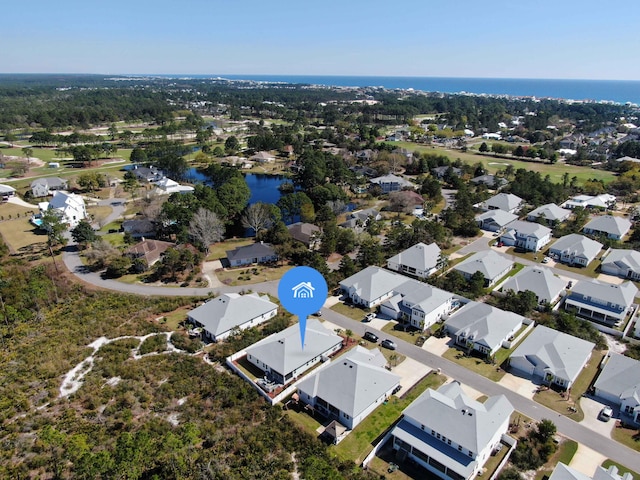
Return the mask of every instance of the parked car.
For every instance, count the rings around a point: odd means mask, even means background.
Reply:
[[[376,314],[374,313],[368,313],[362,321],[367,323],[371,321],[376,318]]]
[[[600,412],[599,416],[601,420],[607,422],[611,419],[613,415],[613,411],[611,407],[607,406],[605,406]]]
[[[378,336],[373,333],[374,332],[366,331],[363,337],[363,339],[376,343],[378,342]]]
[[[542,263],[546,263],[545,264],[549,262],[551,259],[550,257],[546,256],[545,256],[542,261]]]
[[[395,350],[397,346],[396,345],[394,342],[388,339],[386,339],[382,341],[380,345],[385,348],[392,350]]]
[[[322,312],[320,311],[315,312],[313,315],[319,317],[320,317],[322,316]]]

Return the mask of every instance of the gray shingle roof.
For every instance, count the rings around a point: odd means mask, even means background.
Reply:
[[[517,220],[508,225],[506,229],[509,232],[516,232],[520,235],[534,238],[539,239],[543,238],[551,233],[551,229],[545,226],[535,223]]]
[[[484,345],[492,349],[499,347],[507,335],[522,324],[524,317],[511,312],[504,311],[483,303],[473,302],[469,302],[445,321],[445,324],[454,335],[458,336],[464,333],[467,338],[479,344]]]
[[[584,226],[584,231],[593,230],[621,236],[625,235],[631,228],[632,224],[628,219],[610,215],[605,215],[601,216],[598,216],[594,218]]]
[[[409,265],[423,271],[427,271],[436,267],[440,256],[441,250],[436,243],[427,244],[420,242],[394,256],[390,257],[386,262],[396,263],[402,265]]]
[[[598,390],[602,390],[612,395],[618,396],[621,400],[626,398],[635,397],[640,403],[640,362],[636,360],[611,351],[608,355],[608,360],[594,384],[594,388]]]
[[[523,200],[519,197],[515,195],[507,193],[500,193],[485,201],[484,204],[485,208],[498,209],[506,211],[510,211],[518,208],[522,204]]]
[[[572,287],[572,294],[582,295],[588,297],[601,300],[629,308],[638,292],[637,288],[632,282],[628,281],[618,285],[594,280],[580,280]]]
[[[515,292],[522,292],[528,290],[536,294],[539,300],[549,302],[557,297],[565,287],[565,281],[553,274],[550,269],[532,266],[527,266],[517,274],[506,280],[502,286],[502,291],[512,290]]]
[[[496,209],[498,210],[490,210],[476,216],[475,220],[479,222],[481,221],[485,221],[489,219],[501,227],[503,227],[512,222],[518,219],[518,216],[509,212],[502,210]]]
[[[368,361],[364,352],[360,351],[352,351],[336,359],[327,367],[310,377],[305,379],[298,385],[298,389],[314,397],[318,396],[351,417],[356,417],[383,395],[399,384],[400,377],[375,364],[375,358],[383,355],[375,348],[370,355],[372,359]]]
[[[477,252],[467,259],[455,266],[454,270],[465,273],[472,276],[476,271],[480,271],[486,279],[492,280],[503,271],[512,267],[514,262],[492,250]]]
[[[541,217],[547,220],[555,221],[559,221],[565,219],[571,212],[570,210],[564,209],[553,203],[548,203],[550,204],[543,205],[535,209],[528,214],[528,217]]]
[[[591,259],[595,258],[601,249],[603,244],[579,234],[569,234],[558,239],[550,248],[550,252],[560,252],[566,255],[584,256]]]
[[[246,352],[259,360],[277,372],[284,376],[293,371],[342,342],[342,338],[331,331],[327,330],[318,320],[308,317],[306,327],[305,346],[302,350],[298,323],[280,332],[266,338],[247,348]]]
[[[609,253],[603,261],[602,266],[613,263],[619,268],[630,269],[636,272],[640,272],[640,252],[635,250],[623,249],[611,249]]]
[[[190,312],[188,316],[199,323],[208,331],[215,336],[221,335],[253,319],[261,316],[277,308],[276,304],[270,301],[267,295],[260,296],[256,293],[241,295],[234,293],[226,293],[203,304]]]
[[[523,357],[534,366],[542,365],[554,375],[574,381],[595,345],[592,343],[541,325],[538,325],[533,331],[517,348],[512,354],[511,358]]]
[[[344,289],[349,289],[354,288],[358,296],[366,301],[372,301],[385,295],[397,288],[402,284],[410,281],[410,279],[402,275],[394,273],[382,268],[374,266],[370,266],[340,282],[340,286]]]
[[[272,256],[276,254],[275,251],[270,244],[266,244],[260,242],[226,251],[227,257],[230,262],[237,259],[258,258]]]

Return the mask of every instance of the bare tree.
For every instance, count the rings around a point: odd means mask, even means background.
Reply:
[[[201,207],[193,217],[189,225],[189,233],[195,241],[201,243],[206,253],[209,254],[209,246],[213,243],[220,241],[223,237],[225,228],[223,223],[214,212]]]
[[[267,227],[271,221],[271,209],[266,203],[258,202],[248,206],[241,218],[242,225],[246,228],[250,228],[254,230],[254,234],[257,235],[259,231]]]

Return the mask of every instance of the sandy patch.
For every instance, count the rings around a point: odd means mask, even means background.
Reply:
[[[401,377],[400,386],[401,384],[401,390],[397,393],[398,397],[403,395],[420,380],[431,371],[431,368],[417,361],[410,358],[407,358],[396,366],[391,368],[391,372]]]
[[[534,384],[528,379],[516,376],[509,373],[506,373],[503,377],[498,383],[502,386],[522,396],[527,398],[532,399],[538,387]]]
[[[607,458],[599,453],[579,443],[578,449],[571,461],[569,466],[590,477],[593,476],[598,466],[600,466]]]

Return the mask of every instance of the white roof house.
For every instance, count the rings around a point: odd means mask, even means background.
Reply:
[[[500,236],[500,241],[506,245],[529,251],[537,252],[543,247],[551,241],[552,233],[551,229],[540,224],[517,220],[508,225],[505,229],[504,233]]]
[[[611,205],[616,203],[616,196],[609,194],[602,194],[596,196],[584,195],[580,195],[573,197],[565,202],[561,206],[564,208],[573,209],[577,207],[607,209]]]
[[[428,245],[420,242],[394,256],[390,257],[387,261],[387,267],[391,270],[422,278],[426,278],[436,272],[441,266],[441,250],[435,242]]]
[[[633,475],[628,472],[623,475],[618,474],[618,469],[615,465],[611,465],[608,469],[598,466],[592,478],[591,477],[560,462],[559,461],[548,480],[633,480]]]
[[[553,383],[566,389],[570,388],[588,361],[595,344],[544,326],[538,325],[533,331],[516,349],[510,357],[510,368],[523,374],[538,378],[547,383]]]
[[[475,302],[469,302],[445,321],[445,329],[454,339],[456,343],[467,348],[472,348],[482,354],[491,356],[515,335],[522,326],[525,318],[512,312],[507,312],[483,303]]]
[[[181,185],[177,182],[169,178],[165,177],[156,182],[156,187],[151,194],[158,195],[169,195],[175,193],[191,193],[194,191],[194,187],[189,186],[185,185]]]
[[[510,416],[515,410],[504,395],[490,397],[483,403],[473,400],[464,393],[458,382],[452,382],[442,386],[437,390],[428,389],[405,409],[401,420],[392,431],[393,448],[406,454],[411,459],[431,472],[442,478],[454,478],[469,479],[480,473],[491,453],[500,443],[502,437],[507,431]],[[448,476],[444,477],[444,471],[449,472]]]
[[[603,360],[604,365],[594,384],[594,394],[620,409],[621,416],[628,415],[636,422],[640,422],[640,362],[636,360],[614,352],[609,352]]]
[[[353,303],[359,304],[370,308],[379,304],[394,295],[394,291],[402,284],[411,281],[406,277],[376,266],[370,266],[340,282],[340,286],[345,295],[349,297]]]
[[[3,197],[10,197],[14,196],[16,191],[15,188],[5,184],[0,184],[0,195]]]
[[[255,293],[242,295],[235,293],[226,293],[209,301],[189,312],[187,316],[190,322],[203,329],[204,337],[212,341],[223,340],[237,330],[242,330],[256,326],[276,316],[278,306],[269,300],[269,296]]]
[[[543,219],[550,225],[562,222],[568,219],[571,214],[571,210],[562,208],[552,202],[541,206],[528,213],[527,220],[533,222],[538,221],[538,219]]]
[[[522,207],[523,199],[515,195],[508,193],[500,193],[483,202],[480,206],[484,210],[494,210],[499,209],[511,213],[515,213]]]
[[[370,180],[370,183],[381,186],[383,192],[385,193],[402,190],[404,188],[415,188],[415,185],[409,181],[403,178],[393,174],[390,174],[378,177],[377,177]]]
[[[624,320],[631,309],[634,299],[638,292],[637,288],[632,282],[628,281],[618,285],[592,280],[581,280],[574,285],[572,290],[565,300],[565,310],[574,311],[577,315],[608,324],[615,324]]]
[[[307,322],[304,348],[302,348],[298,324],[293,325],[254,344],[246,349],[247,360],[262,370],[269,379],[281,385],[285,385],[293,381],[300,375],[342,348],[342,338],[333,332],[326,329],[317,319],[309,318]]]
[[[640,281],[640,252],[635,250],[621,249],[611,249],[607,255],[603,260],[601,266],[601,271],[604,273],[630,279],[636,281]]]
[[[609,238],[619,240],[627,234],[631,228],[632,224],[628,219],[610,215],[605,215],[601,216],[597,216],[587,223],[583,228],[583,233],[594,235],[605,235]]]
[[[560,262],[572,265],[577,265],[586,266],[594,260],[602,248],[603,244],[579,234],[569,234],[558,239],[549,249],[549,253],[557,257]]]
[[[565,288],[565,281],[553,274],[551,270],[545,268],[533,266],[527,266],[514,276],[506,280],[502,285],[501,290],[504,292],[511,290],[517,293],[529,290],[535,294],[539,303],[553,303],[558,299],[561,293]]]
[[[268,152],[262,151],[255,153],[251,158],[250,156],[250,160],[256,161],[260,163],[270,163],[274,162],[276,157],[272,154]]]
[[[453,269],[463,275],[466,279],[470,279],[477,271],[481,272],[485,280],[485,287],[492,287],[497,281],[503,277],[513,268],[514,262],[507,258],[492,250],[488,250],[475,253],[464,261],[456,265]]]
[[[298,392],[300,400],[309,405],[313,406],[316,411],[331,419],[335,419],[348,428],[353,429],[368,415],[385,401],[400,384],[400,377],[385,369],[386,359],[378,349],[368,350],[359,346],[332,362],[329,366],[306,378],[298,384]]]
[[[85,205],[83,198],[79,195],[60,191],[55,191],[50,202],[42,202],[43,207],[45,204],[47,209],[54,209],[60,214],[64,222],[68,224],[70,228],[76,227],[79,222],[87,217]]]
[[[500,231],[512,222],[518,219],[518,216],[503,210],[495,209],[494,210],[490,210],[476,216],[475,219],[480,229],[496,232]]]

